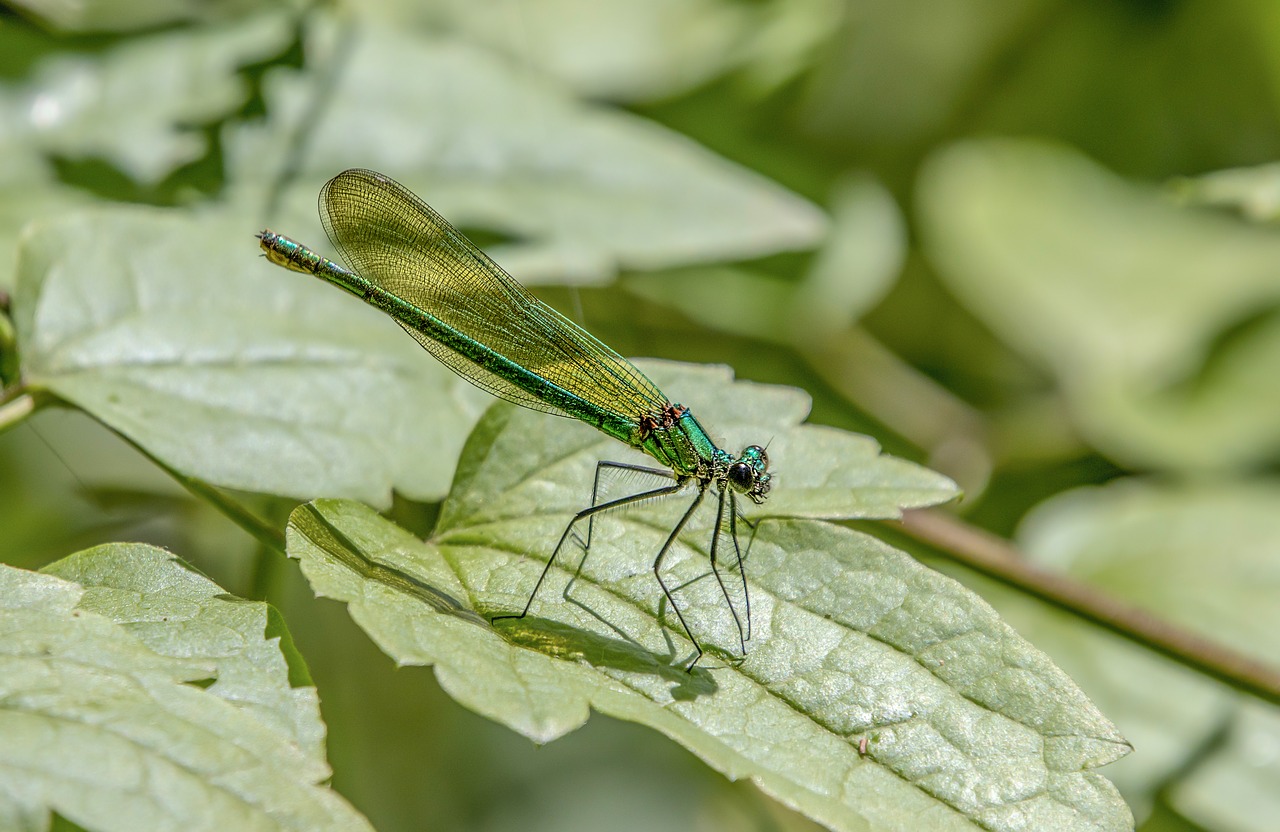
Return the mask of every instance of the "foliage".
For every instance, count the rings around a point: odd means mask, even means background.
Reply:
[[[1250,684],[1232,666],[1275,680],[1280,531],[1276,524],[1276,160],[1280,155],[1280,17],[1266,0],[1109,3],[816,0],[492,0],[480,3],[19,2],[0,10],[0,766],[0,828],[540,828],[1133,829],[1271,830],[1280,816],[1280,685]],[[380,314],[323,285],[265,264],[251,236],[266,225],[328,251],[313,210],[319,185],[347,166],[385,170],[467,231],[520,280],[624,354],[676,359],[639,364],[729,450],[767,442],[776,488],[738,524],[745,559],[721,558],[722,592],[708,565],[714,516],[703,507],[663,568],[706,658],[686,673],[693,648],[651,573],[653,555],[693,495],[596,518],[589,555],[571,539],[523,620],[489,621],[523,606],[566,522],[587,503],[598,459],[644,460],[586,426],[496,403],[433,361]],[[900,517],[933,506],[931,515],[1009,537],[1026,559],[996,566]],[[1204,642],[1211,669],[1105,612],[1118,602]],[[751,639],[739,642],[749,589]]]

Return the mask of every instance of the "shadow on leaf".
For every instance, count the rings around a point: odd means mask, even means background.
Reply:
[[[659,656],[633,642],[608,637],[550,619],[527,616],[525,618],[501,620],[493,625],[494,630],[511,644],[530,649],[551,657],[568,661],[583,662],[599,668],[610,668],[632,673],[650,674],[678,683],[673,695],[679,699],[692,699],[698,696],[715,693],[718,686],[709,670],[696,666],[691,672],[670,664],[670,660]]]
[[[370,560],[349,536],[333,524],[312,503],[298,508],[291,517],[290,525],[314,546],[342,565],[369,581],[374,581],[419,599],[437,612],[452,615],[482,624],[488,623],[458,599],[437,587],[399,569]]]

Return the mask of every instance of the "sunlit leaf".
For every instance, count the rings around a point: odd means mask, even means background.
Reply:
[[[1280,726],[1280,714],[1275,707],[1246,700],[1239,709],[1227,735],[1224,746],[1206,760],[1199,761],[1185,780],[1172,790],[1171,801],[1180,812],[1206,829],[1226,829],[1244,832],[1267,832],[1280,814]]]
[[[1002,338],[1053,374],[1071,406],[1073,417],[1086,436],[1106,453],[1125,463],[1187,469],[1241,466],[1275,458],[1280,452],[1280,388],[1270,382],[1280,359],[1280,325],[1257,314],[1280,301],[1280,234],[1227,217],[1176,207],[1154,190],[1126,183],[1070,150],[1032,142],[965,142],[937,155],[922,177],[919,204],[930,258],[953,292]]]
[[[261,6],[250,0],[123,0],[84,0],[72,3],[61,0],[13,0],[12,5],[22,8],[51,27],[68,32],[126,32],[190,21],[205,21],[231,15]]]
[[[1021,547],[1040,564],[1087,582],[1119,598],[1264,662],[1280,662],[1274,633],[1280,625],[1274,600],[1280,589],[1280,560],[1273,542],[1280,537],[1280,518],[1275,511],[1280,489],[1271,482],[1176,486],[1126,479],[1103,487],[1067,491],[1038,506],[1023,523],[1019,536]],[[1186,803],[1193,818],[1203,818],[1207,828],[1264,829],[1272,794],[1280,794],[1280,775],[1257,751],[1275,732],[1276,710],[1269,706],[1245,707],[1225,688],[1111,636],[1081,628],[1078,622],[1054,622],[1042,615],[1019,623],[1021,630],[1056,657],[1144,752],[1117,766],[1115,777],[1140,806],[1169,777],[1182,768],[1194,772],[1189,782],[1174,789],[1175,803]],[[1210,740],[1231,719],[1231,741],[1221,745]],[[1228,777],[1239,778],[1234,789],[1219,788]],[[1237,825],[1246,816],[1255,818],[1252,824]]]
[[[650,726],[674,738],[731,778],[750,777],[778,799],[835,828],[907,828],[924,822],[930,829],[1129,829],[1133,821],[1108,782],[1090,770],[1126,754],[1128,745],[1062,673],[1003,624],[979,598],[870,536],[816,521],[760,519],[744,565],[750,584],[752,637],[745,660],[737,664],[738,637],[728,603],[707,569],[711,511],[697,514],[662,569],[708,657],[690,674],[680,668],[692,651],[652,575],[652,558],[685,504],[682,500],[597,517],[589,557],[573,546],[537,595],[528,618],[489,625],[488,616],[520,610],[566,521],[586,502],[596,459],[610,447],[591,429],[499,404],[490,410],[470,439],[435,533],[425,543],[355,503],[322,500],[297,509],[290,521],[288,546],[319,594],[347,601],[351,615],[388,654],[403,664],[433,664],[442,687],[466,706],[543,743],[581,726],[590,709]],[[789,487],[820,500],[824,476],[804,473],[822,459],[823,471],[866,467],[883,472],[865,501],[858,483],[846,482],[845,516],[883,516],[920,501],[918,469],[890,467],[848,444],[782,443],[803,433],[804,398],[784,389],[729,384],[725,373],[652,365],[649,370],[734,447],[748,435],[771,431],[779,437],[770,450],[780,500]],[[733,609],[746,613],[736,569],[730,569]]]
[[[235,668],[249,653],[283,664],[276,642],[264,640],[265,609],[261,604],[256,627],[246,618],[231,626],[220,610],[243,602],[214,599],[205,587],[192,596],[194,585],[164,553],[147,547],[111,545],[80,554],[68,569],[88,579],[89,586],[0,565],[0,722],[5,740],[0,749],[5,773],[0,790],[0,816],[10,828],[47,829],[51,810],[85,828],[98,830],[371,829],[363,818],[321,782],[330,774],[317,746],[321,731],[313,691],[302,692],[310,710],[303,749],[294,728],[269,717],[283,712],[256,706],[287,694],[287,678]],[[219,693],[189,683],[211,679],[225,669],[229,677]],[[130,571],[136,558],[142,567],[140,574]]]
[[[17,251],[20,231],[32,220],[55,216],[73,210],[81,209],[91,204],[92,199],[83,193],[49,181],[12,180],[0,178],[0,289],[12,290],[15,282]],[[26,163],[33,164],[29,158]]]
[[[1082,622],[1078,616],[1049,607],[1008,586],[970,573],[961,576],[965,584],[979,593],[1024,637],[1046,653],[1060,666],[1138,750],[1108,767],[1106,772],[1140,820],[1148,815],[1161,787],[1200,757],[1235,709],[1237,698],[1228,688],[1114,634]],[[941,570],[955,569],[949,562],[939,562]]]
[[[24,84],[2,91],[3,142],[72,158],[101,157],[141,183],[155,183],[183,164],[196,160],[207,152],[207,141],[198,126],[231,114],[248,97],[247,83],[235,73],[240,66],[283,49],[291,35],[289,19],[281,14],[263,14],[229,26],[167,33],[128,41],[100,54],[57,55],[43,60]]]
[[[699,261],[745,258],[817,244],[825,230],[825,219],[813,205],[748,169],[739,166],[650,121],[616,110],[582,103],[559,86],[463,42],[366,26],[327,46],[321,36],[312,37],[314,62],[340,59],[331,92],[323,75],[276,72],[266,82],[270,124],[237,131],[229,142],[233,170],[241,183],[254,183],[270,175],[294,148],[282,140],[305,128],[306,144],[300,174],[284,194],[283,214],[272,220],[275,229],[325,248],[315,215],[315,197],[322,183],[343,169],[359,166],[381,170],[414,191],[458,226],[493,231],[512,241],[489,249],[494,258],[522,281],[603,281],[621,267],[654,268]],[[314,95],[326,94],[322,112],[312,112]]]
[[[846,329],[878,302],[893,285],[901,268],[907,245],[905,224],[892,196],[881,184],[863,176],[842,181],[833,196],[831,228],[826,243],[805,275],[795,284],[739,268],[725,267],[690,268],[627,278],[626,287],[635,294],[677,309],[693,320],[721,331],[783,344],[811,345]]]
[[[387,506],[392,488],[421,499],[439,498],[447,490],[462,442],[486,398],[429,357],[386,317],[324,286],[269,265],[259,255],[251,224],[214,217],[194,221],[157,211],[134,210],[72,217],[33,228],[23,247],[15,305],[26,383],[76,404],[181,473],[223,486],[305,498],[321,494],[348,496]]]
[[[425,4],[400,0],[383,0],[361,5],[361,12],[369,18],[385,16],[405,24],[448,29],[470,40],[504,51],[568,84],[584,96],[622,100],[647,100],[672,96],[691,89],[725,72],[745,65],[760,85],[776,86],[803,68],[817,46],[837,31],[842,8],[830,0],[779,0],[750,4],[711,0],[652,0],[643,4],[619,0],[540,0],[515,6],[502,3]]]
[[[76,608],[114,620],[156,653],[212,663],[217,680],[206,689],[247,712],[318,763],[324,764],[324,729],[315,690],[311,687],[304,661],[295,652],[278,614],[265,604],[237,599],[163,550],[140,544],[112,544],[78,552],[47,567],[41,571],[79,584],[85,590]]]
[[[1280,487],[1267,482],[1175,487],[1125,480],[1102,487],[1068,491],[1039,506],[1025,521],[1018,535],[1026,550],[1041,563],[1087,581],[1163,617],[1268,662],[1280,663],[1280,645],[1273,635],[1280,630],[1280,608],[1273,602],[1280,591],[1280,554],[1271,542],[1280,539]]]
[[[733,62],[735,46],[746,38],[748,24],[757,16],[751,8],[721,0],[660,0],[639,4],[618,0],[538,0],[517,6],[501,3],[425,4],[395,0],[384,0],[364,7],[365,16],[385,15],[392,20],[423,27],[447,27],[469,40],[500,49],[565,82],[586,96],[626,99],[642,99],[673,94],[707,80]]]

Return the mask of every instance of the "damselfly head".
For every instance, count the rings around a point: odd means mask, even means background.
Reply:
[[[765,449],[757,445],[751,445],[744,449],[737,461],[730,465],[726,474],[729,485],[736,491],[745,495],[757,504],[763,503],[769,490],[771,477],[767,470],[768,460]]]

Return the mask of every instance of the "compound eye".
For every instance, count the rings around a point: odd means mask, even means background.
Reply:
[[[763,447],[756,445],[751,445],[746,448],[743,453],[744,457],[749,456],[759,460],[761,469],[767,468],[768,464],[768,459],[766,451]]]
[[[737,462],[730,466],[727,474],[730,484],[737,490],[741,492],[747,492],[752,488],[755,478],[755,472],[751,466],[744,462]]]

